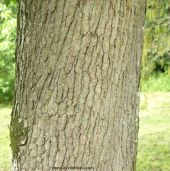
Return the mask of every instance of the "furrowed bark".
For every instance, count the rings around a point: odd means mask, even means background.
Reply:
[[[43,0],[20,0],[18,20],[18,29],[16,57],[17,61],[16,72],[16,88],[15,103],[12,111],[10,128],[11,144],[13,155],[13,170],[20,171],[38,171],[59,170],[67,170],[66,167],[75,167],[74,170],[88,170],[103,171],[135,171],[137,144],[138,122],[139,88],[140,67],[143,39],[143,30],[145,11],[145,0],[51,0],[47,1]]]

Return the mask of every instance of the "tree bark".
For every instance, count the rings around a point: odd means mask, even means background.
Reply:
[[[16,89],[15,102],[11,116],[10,133],[13,156],[13,170],[19,171],[77,170],[114,171],[134,171],[135,167],[137,148],[138,118],[140,68],[143,39],[143,29],[145,13],[145,0],[37,0],[20,0],[19,6],[17,46],[16,55],[17,64],[16,67]]]

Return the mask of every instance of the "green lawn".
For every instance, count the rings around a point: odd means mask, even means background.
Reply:
[[[140,121],[139,137],[138,154],[137,167],[137,171],[170,171],[170,93],[143,93],[141,96],[141,100]]]
[[[4,106],[0,105],[0,171],[8,171],[10,170],[11,156],[11,152],[9,144],[10,144],[9,137],[9,130],[8,126],[10,121],[10,117],[11,107],[7,106]]]
[[[139,137],[138,154],[137,167],[137,171],[170,171],[170,93],[142,93],[141,96],[140,124]],[[0,171],[9,171],[10,169],[11,154],[9,144],[9,137],[8,124],[9,126],[11,108],[6,106],[0,106]]]

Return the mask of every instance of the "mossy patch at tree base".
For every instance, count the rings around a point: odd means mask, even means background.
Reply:
[[[29,129],[24,127],[24,121],[22,120],[17,116],[14,117],[16,118],[12,120],[10,126],[10,135],[11,145],[10,143],[12,150],[13,154],[13,158],[17,158],[19,151],[19,147],[25,145],[26,145],[26,143],[28,138],[27,134],[28,136]]]

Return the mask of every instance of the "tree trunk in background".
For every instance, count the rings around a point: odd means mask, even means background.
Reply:
[[[16,56],[17,61],[16,72],[17,76],[16,81],[16,89],[15,104],[13,108],[10,127],[11,145],[13,152],[13,170],[20,171],[38,171],[61,170],[68,170],[64,167],[72,167],[72,170],[118,171],[133,171],[135,168],[137,145],[138,121],[139,87],[140,67],[143,39],[143,28],[145,12],[145,0],[51,0],[47,1],[37,0],[21,0],[19,5],[18,26],[18,34]]]

